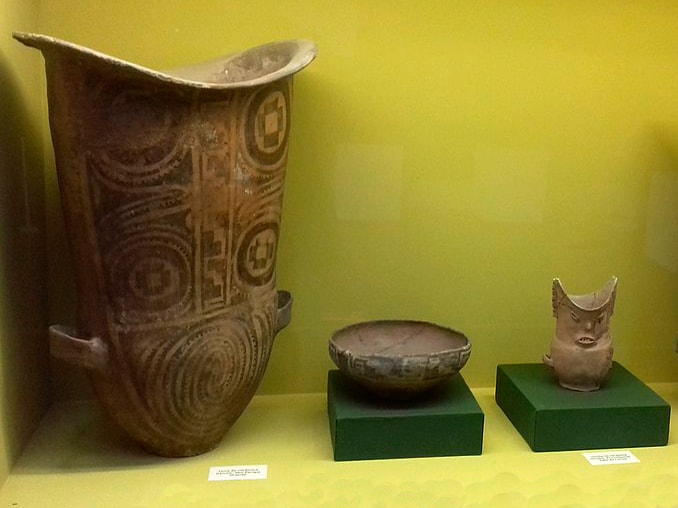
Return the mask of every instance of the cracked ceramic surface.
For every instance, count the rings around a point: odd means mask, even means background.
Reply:
[[[465,335],[457,331],[426,322],[402,320],[377,320],[350,325],[335,332],[329,342],[329,353],[334,362],[344,374],[374,393],[383,397],[397,399],[407,399],[429,390],[457,373],[466,364],[471,352],[471,343]]]

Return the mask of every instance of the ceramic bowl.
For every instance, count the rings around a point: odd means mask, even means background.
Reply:
[[[334,362],[344,374],[379,396],[394,399],[408,399],[428,390],[454,375],[466,364],[471,352],[471,343],[465,335],[457,331],[426,322],[402,320],[380,320],[354,324],[334,332],[329,343],[329,353]]]

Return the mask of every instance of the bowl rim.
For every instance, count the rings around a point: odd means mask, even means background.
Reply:
[[[370,359],[381,358],[393,360],[394,359],[400,359],[429,358],[433,356],[444,356],[450,354],[462,353],[471,349],[472,345],[471,341],[464,333],[452,328],[444,326],[428,321],[408,319],[379,319],[375,320],[366,320],[350,324],[339,329],[333,332],[329,340],[330,346],[334,348],[336,352],[342,355]],[[421,325],[443,331],[461,338],[466,342],[463,345],[453,348],[442,349],[425,353],[404,354],[392,355],[376,353],[355,353],[350,350],[340,346],[336,341],[339,336],[352,330],[370,325],[382,325],[380,324],[395,325],[406,325],[408,324]]]

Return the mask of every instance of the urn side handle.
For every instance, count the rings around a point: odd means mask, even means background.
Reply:
[[[81,337],[79,333],[72,327],[61,325],[54,325],[49,327],[50,345],[50,351],[52,356],[63,360],[71,364],[95,371],[102,371],[106,368],[108,361],[108,351],[106,345],[100,337]]]
[[[282,290],[277,291],[277,313],[274,333],[277,334],[290,323],[291,319],[293,298],[290,292]]]

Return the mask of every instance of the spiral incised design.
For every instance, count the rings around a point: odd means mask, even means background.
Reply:
[[[146,344],[140,358],[137,370],[144,373],[140,383],[143,399],[155,421],[162,423],[162,431],[175,441],[181,443],[203,442],[214,443],[220,438],[225,423],[234,421],[244,408],[261,376],[261,351],[270,349],[270,340],[260,338],[272,336],[273,314],[269,308],[269,312],[255,311],[250,315],[242,315],[228,319],[221,318],[198,324],[186,333],[173,339],[162,338],[153,344]]]

